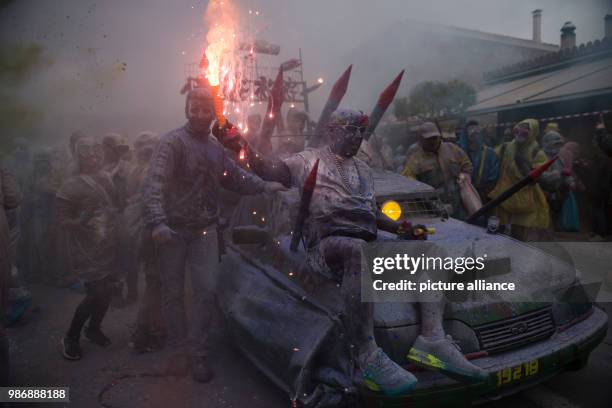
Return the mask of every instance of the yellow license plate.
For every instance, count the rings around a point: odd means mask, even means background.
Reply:
[[[499,387],[511,384],[538,374],[539,370],[539,360],[535,359],[516,366],[505,368],[496,372],[497,386]]]

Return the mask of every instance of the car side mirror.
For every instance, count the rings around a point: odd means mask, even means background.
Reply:
[[[232,230],[232,241],[234,244],[241,245],[256,244],[265,245],[271,241],[271,236],[268,230],[254,225],[249,225],[245,226],[235,227]]]

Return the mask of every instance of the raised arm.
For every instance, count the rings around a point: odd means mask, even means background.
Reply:
[[[287,188],[292,187],[292,183],[291,170],[285,162],[277,159],[265,156],[250,147],[248,156],[251,169],[262,179],[268,181],[273,181],[281,183]]]
[[[224,169],[221,179],[221,183],[223,187],[240,194],[250,195],[264,192],[266,184],[266,182],[256,175],[247,171],[238,165],[230,158],[226,155],[224,155],[223,169]]]

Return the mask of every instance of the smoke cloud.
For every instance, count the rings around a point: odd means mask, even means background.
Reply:
[[[0,132],[4,141],[19,134],[52,143],[65,138],[77,127],[94,135],[117,131],[132,135],[144,128],[162,132],[181,125],[183,118],[183,97],[178,93],[185,80],[185,64],[199,61],[204,48],[207,29],[204,19],[207,1],[165,0],[71,0],[39,1],[31,0],[0,1],[0,44],[3,51],[0,72],[4,97],[20,102],[12,105],[19,109],[9,115],[20,120],[2,121]],[[274,65],[297,56],[300,48],[304,58],[305,79],[312,85],[319,76],[327,81],[311,98],[311,116],[316,119],[335,80],[350,63],[354,63],[353,76],[344,104],[370,111],[380,90],[402,69],[407,69],[399,96],[408,94],[420,61],[412,57],[413,49],[401,49],[405,40],[402,28],[414,21],[459,27],[527,39],[531,38],[531,10],[542,8],[542,38],[545,43],[559,44],[559,28],[569,19],[576,25],[577,42],[581,43],[603,37],[604,15],[612,12],[612,7],[608,0],[517,0],[512,2],[484,0],[431,0],[426,2],[414,0],[388,0],[377,2],[362,0],[232,0],[242,13],[254,12],[244,28],[256,37],[280,45],[282,51],[278,57],[262,57],[262,62]],[[438,52],[419,39],[416,54],[420,60]],[[9,72],[24,52],[35,60],[26,63],[22,72]],[[394,36],[379,42],[374,40],[391,28]],[[367,56],[376,54],[376,64],[368,63]],[[432,76],[444,76],[444,66]],[[463,50],[457,49],[458,59]]]

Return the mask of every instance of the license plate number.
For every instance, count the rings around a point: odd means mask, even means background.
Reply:
[[[507,385],[538,374],[539,370],[539,360],[535,359],[516,366],[505,368],[496,372],[497,385],[498,387]]]

